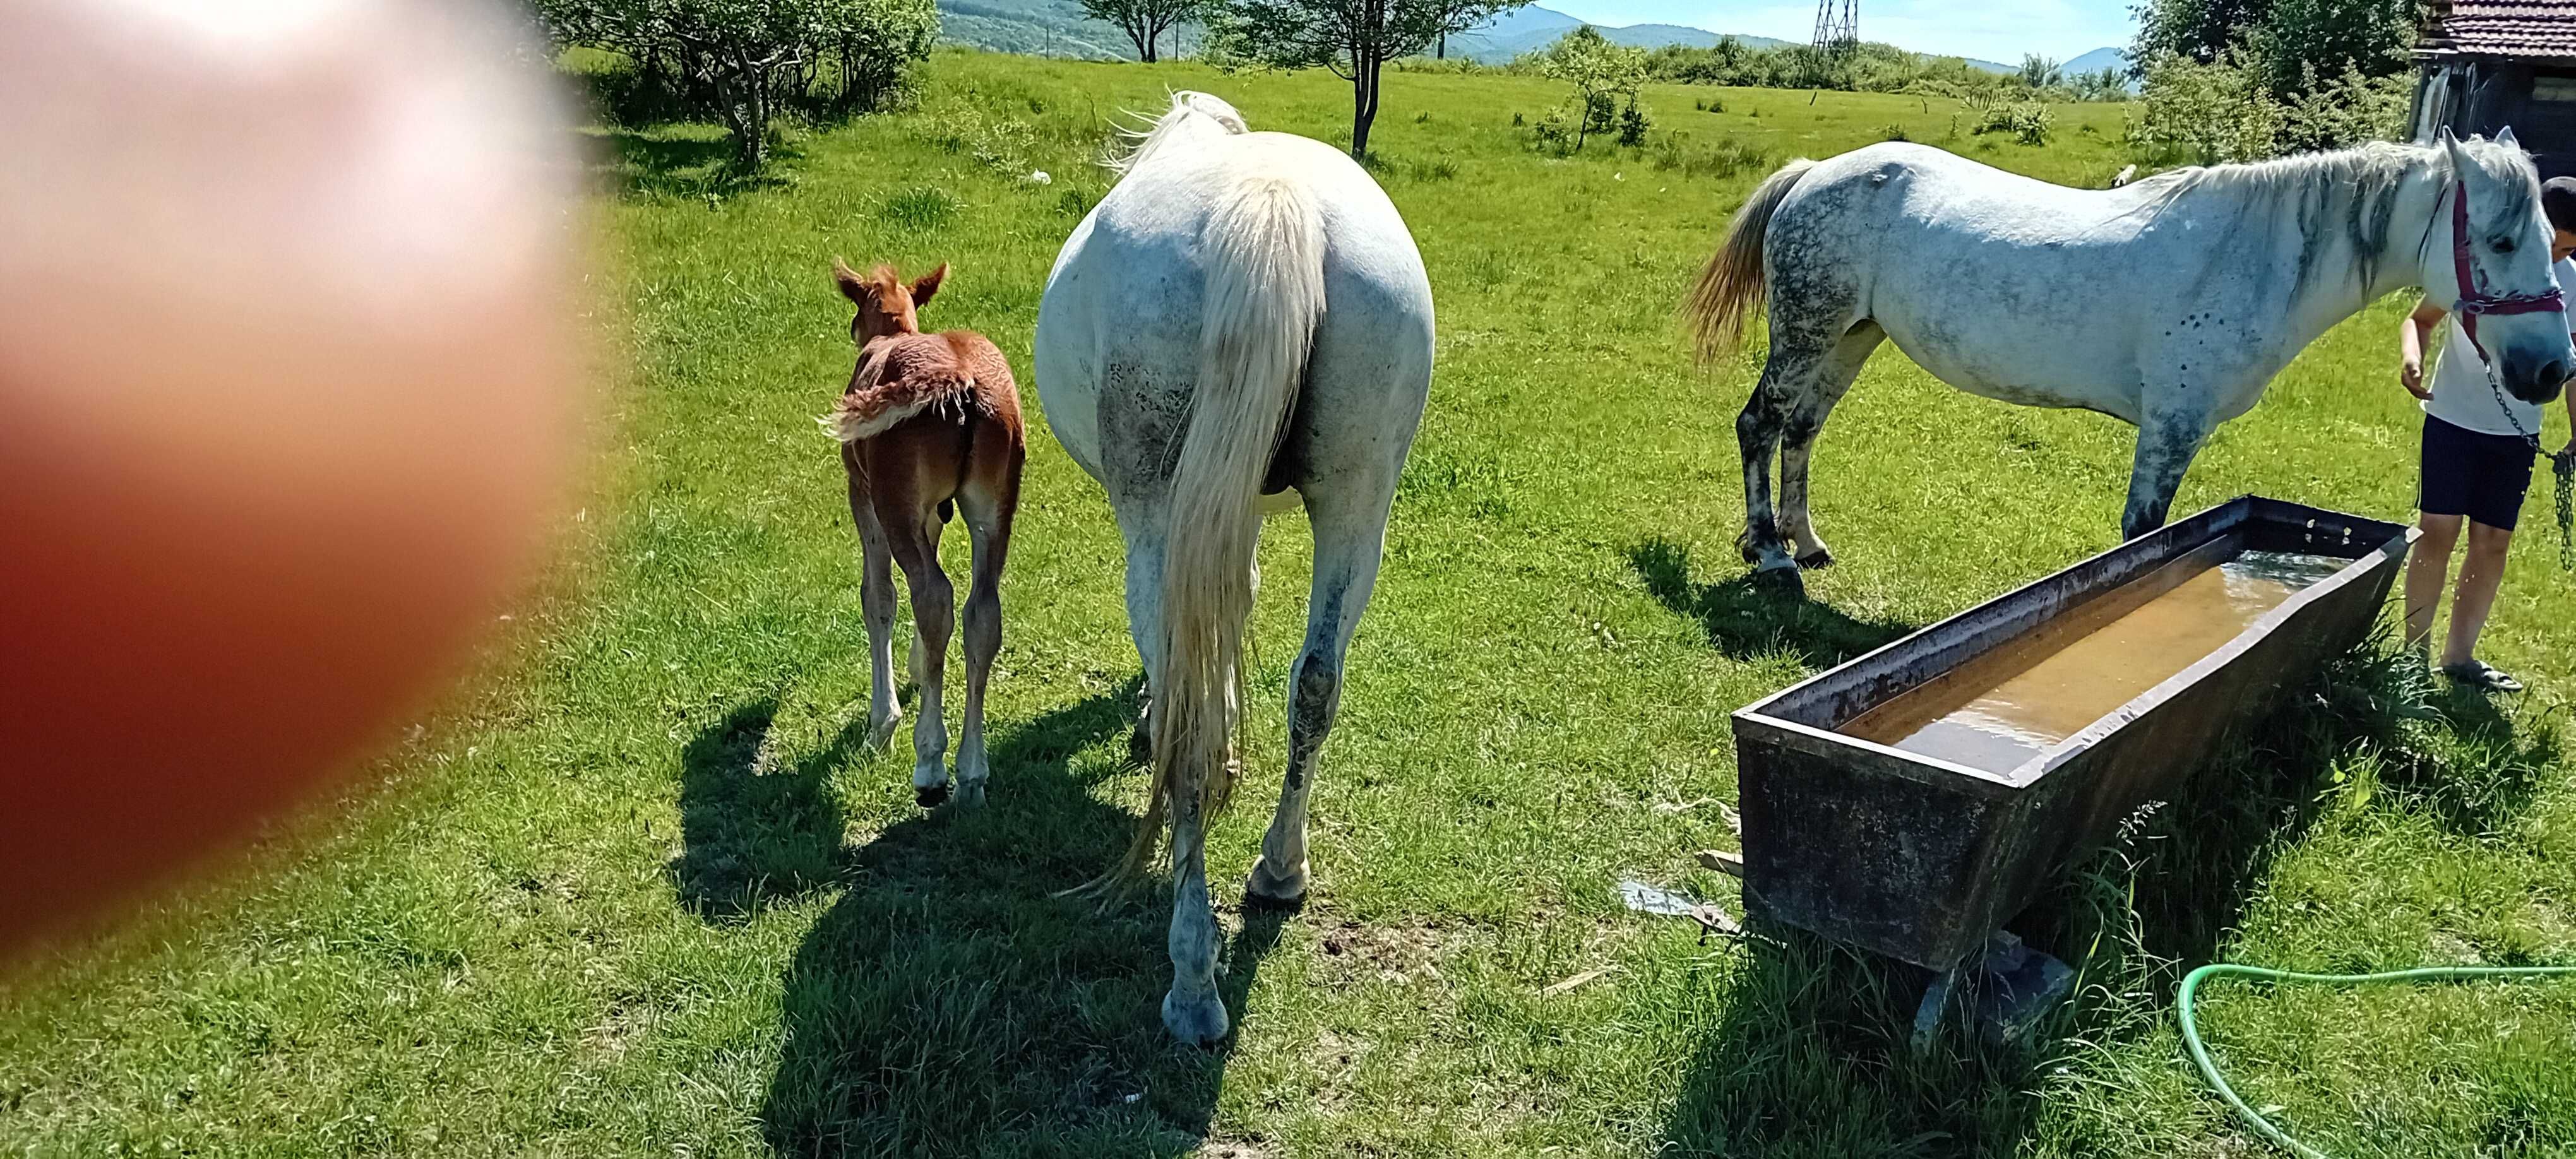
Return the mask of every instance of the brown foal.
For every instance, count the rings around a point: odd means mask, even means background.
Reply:
[[[851,510],[863,547],[862,608],[871,648],[870,742],[882,746],[899,722],[891,658],[895,599],[890,565],[901,567],[912,599],[917,632],[910,668],[917,688],[914,786],[924,808],[949,797],[941,703],[944,659],[954,617],[952,584],[938,562],[939,538],[952,509],[965,519],[972,545],[971,583],[964,609],[965,701],[956,768],[956,795],[962,805],[981,802],[989,772],[983,726],[983,699],[1002,633],[998,583],[1004,564],[1026,451],[1016,383],[1002,354],[984,336],[964,329],[923,334],[915,310],[934,297],[949,269],[945,264],[908,284],[884,264],[863,276],[835,258],[832,271],[840,292],[858,307],[851,333],[860,355],[849,386],[825,424],[841,442]]]

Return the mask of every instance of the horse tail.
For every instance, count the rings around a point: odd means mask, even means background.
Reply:
[[[1732,351],[1740,340],[1746,322],[1759,308],[1758,298],[1765,289],[1764,252],[1768,226],[1779,205],[1816,162],[1803,158],[1790,161],[1760,183],[1737,212],[1721,245],[1705,267],[1684,309],[1693,331],[1698,357],[1705,363]]]
[[[944,359],[924,355],[919,345],[897,341],[885,342],[865,353],[852,383],[830,413],[816,420],[844,445],[871,438],[924,411],[934,409],[962,414],[975,403],[979,383],[972,370],[956,357]]]
[[[1122,865],[1095,884],[1109,885],[1137,875],[1155,855],[1166,816],[1183,786],[1193,784],[1201,821],[1222,810],[1232,787],[1231,746],[1245,687],[1246,628],[1254,597],[1254,554],[1261,517],[1259,494],[1303,382],[1314,331],[1325,305],[1323,216],[1305,184],[1283,174],[1267,174],[1241,183],[1223,197],[1204,226],[1205,279],[1199,376],[1169,482],[1160,595],[1161,638],[1158,654],[1150,658],[1152,759],[1147,816]]]

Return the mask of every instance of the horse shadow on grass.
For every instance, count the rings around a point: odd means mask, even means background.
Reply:
[[[1891,619],[1864,620],[1761,582],[1752,573],[1709,585],[1692,582],[1689,550],[1659,536],[1632,547],[1625,555],[1651,595],[1668,609],[1699,623],[1714,648],[1739,662],[1786,650],[1808,668],[1831,668],[1913,632],[1919,625]]]
[[[1093,696],[1017,726],[995,722],[988,801],[978,809],[942,808],[903,819],[862,843],[846,846],[827,775],[863,736],[849,727],[822,753],[789,769],[756,773],[771,708],[765,701],[744,706],[691,744],[683,776],[690,849],[674,867],[675,880],[707,882],[683,901],[720,917],[800,889],[837,885],[842,896],[807,932],[782,981],[780,1057],[761,1114],[766,1139],[778,1153],[907,1155],[1081,1152],[1180,1156],[1197,1148],[1208,1132],[1233,1040],[1211,1051],[1177,1045],[1165,1035],[1157,1011],[1171,974],[1164,947],[1169,893],[1153,875],[1107,905],[1052,895],[1113,865],[1135,831],[1136,816],[1091,795],[1096,782],[1122,769],[1137,701],[1132,680],[1125,690]],[[1263,960],[1278,942],[1286,915],[1247,914],[1227,949],[1220,990],[1237,1020]]]
[[[2060,886],[2008,925],[2015,933],[2078,968],[2081,988],[2018,1043],[1996,1044],[1953,1010],[1928,1050],[1919,1054],[1911,1046],[1914,1018],[1931,972],[1834,944],[1799,931],[1775,928],[1710,969],[1707,1000],[1726,1009],[1689,1064],[1666,1131],[1667,1148],[1679,1154],[1793,1156],[1937,1156],[2017,1154],[2040,1112],[2052,1069],[2084,1054],[2075,1043],[2108,1049],[2164,1026],[2182,969],[2214,959],[2279,852],[2294,845],[2313,823],[2339,759],[2360,750],[2419,745],[2427,708],[2397,652],[2366,646],[2315,673],[2271,714],[2230,734],[2213,760],[2189,775],[2170,801],[2143,808],[2108,846],[2063,876]]]

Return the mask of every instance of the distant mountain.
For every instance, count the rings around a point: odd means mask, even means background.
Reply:
[[[1481,28],[1449,38],[1448,53],[1491,64],[1501,64],[1527,52],[1542,49],[1586,22],[1561,12],[1534,5],[1507,12]],[[1625,45],[1650,49],[1670,45],[1710,48],[1726,35],[1694,27],[1665,24],[1641,24],[1616,27],[1595,25],[1606,39]],[[1766,49],[1784,46],[1791,42],[1764,37],[1739,34],[1733,38],[1747,47]]]
[[[944,39],[996,51],[1087,59],[1134,59],[1133,45],[1117,28],[1084,15],[1075,0],[938,0]],[[1587,22],[1558,11],[1532,4],[1503,14],[1480,28],[1448,38],[1448,54],[1496,65],[1545,46]],[[1641,24],[1621,27],[1597,26],[1606,38],[1621,44],[1650,49],[1670,45],[1711,47],[1728,34],[1672,24]],[[1793,42],[1754,35],[1732,36],[1747,48],[1770,49],[1788,46]],[[2068,72],[2105,67],[2093,59],[2119,50],[2105,48],[2068,62]],[[1195,50],[1202,30],[1193,25],[1180,30],[1183,51]],[[2018,66],[1968,59],[1970,66],[1998,73],[2018,72]]]
[[[2107,68],[2125,71],[2128,66],[2128,55],[2124,49],[2113,47],[2104,47],[2092,50],[2063,63],[2062,68],[2067,75],[2094,72]]]

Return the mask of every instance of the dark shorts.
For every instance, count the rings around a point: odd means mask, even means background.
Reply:
[[[2513,530],[2530,486],[2535,456],[2530,444],[2520,437],[2474,432],[2427,415],[2423,431],[2419,509],[2426,514],[2463,515],[2474,521],[2505,530]]]

